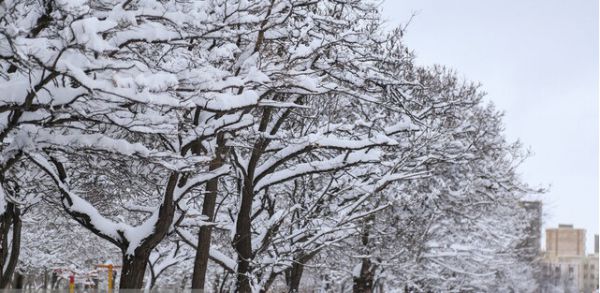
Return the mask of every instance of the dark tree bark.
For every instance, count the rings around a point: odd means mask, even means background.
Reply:
[[[353,291],[355,293],[369,293],[373,292],[374,276],[374,266],[368,258],[362,260],[360,276],[354,278]]]
[[[0,250],[0,289],[8,288],[17,264],[20,251],[21,229],[21,220],[20,209],[15,204],[8,202],[7,204],[5,213],[0,217]],[[9,244],[9,234],[12,230],[12,242]]]
[[[198,289],[203,290],[205,286],[206,274],[209,258],[209,252],[211,243],[212,225],[200,227],[196,251],[192,281],[192,289]],[[215,178],[207,182],[205,190],[206,191],[203,203],[202,214],[206,216],[209,221],[213,221],[218,191],[219,178]],[[210,163],[209,169],[214,170],[223,166],[226,148],[225,147],[225,141],[223,133],[220,133],[217,137],[217,148],[215,157]]]
[[[285,272],[285,278],[289,293],[295,293],[299,292],[300,287],[300,283],[302,278],[305,264],[313,258],[320,250],[315,250],[307,254],[301,254],[295,257],[291,268],[287,269]]]
[[[23,289],[25,281],[24,282],[24,277],[21,273],[17,272],[15,273],[15,277],[13,289]]]
[[[3,276],[2,272],[4,271],[5,263],[7,263],[7,259],[9,254],[8,239],[12,224],[12,214],[7,203],[6,211],[0,217],[0,251],[0,288],[6,288],[7,283]]]
[[[277,278],[278,274],[272,272],[266,277],[266,281],[264,284],[262,288],[260,288],[259,293],[267,293],[271,291],[269,290],[271,286],[275,280]]]
[[[353,293],[369,293],[373,292],[374,284],[375,270],[375,266],[370,259],[367,257],[362,259],[360,272],[359,276],[355,276],[353,280]],[[369,221],[372,220],[372,217],[367,217],[363,226],[363,229],[361,237],[361,241],[366,251],[368,251],[369,241],[369,232],[370,226]]]
[[[269,143],[269,139],[260,138],[255,144],[248,164],[247,171],[242,182],[241,199],[236,225],[236,232],[232,244],[238,255],[237,266],[237,290],[241,293],[251,293],[251,288],[250,281],[247,274],[251,271],[250,262],[252,258],[251,227],[251,222],[252,204],[254,197],[254,180],[256,168],[261,157]],[[259,127],[259,131],[263,132],[267,129],[271,116],[271,109],[265,108],[263,113]],[[275,128],[270,132],[274,133],[278,130]]]
[[[237,269],[237,290],[241,293],[250,293],[251,291],[250,281],[247,274],[251,271],[250,262],[252,256],[251,229],[251,216],[252,203],[254,194],[253,189],[253,184],[250,182],[245,182],[242,194],[242,199],[236,225],[236,233],[233,241],[233,245],[238,254]],[[247,177],[244,181],[250,181]]]
[[[120,246],[123,252],[123,262],[119,287],[121,289],[138,289],[142,288],[146,268],[151,251],[166,237],[173,220],[176,206],[174,200],[174,195],[175,189],[178,183],[184,183],[185,179],[181,179],[178,173],[172,173],[169,178],[165,192],[164,199],[160,207],[158,219],[154,227],[153,233],[142,241],[140,245],[135,250],[133,255],[127,254],[128,244]]]
[[[261,178],[255,178],[255,172],[260,159],[271,141],[269,138],[259,138],[254,145],[246,170],[242,183],[241,200],[236,225],[236,230],[232,244],[238,255],[237,266],[237,278],[236,285],[238,292],[251,292],[250,280],[248,278],[248,274],[251,270],[250,262],[253,256],[251,237],[251,223],[252,205],[255,193],[254,188],[255,181]],[[275,135],[291,113],[291,108],[289,108],[275,120],[275,122],[268,134]],[[265,133],[271,120],[272,108],[264,108],[258,130]],[[293,102],[301,105],[301,96]]]
[[[124,254],[122,258],[122,270],[119,287],[121,289],[140,289],[142,286],[146,269],[147,262],[150,254],[144,251],[138,249],[134,255],[130,255]]]
[[[287,271],[286,272],[286,281],[288,288],[288,292],[291,293],[295,293],[299,292],[299,287],[301,279],[303,274],[304,264],[299,262],[294,262],[291,268]]]

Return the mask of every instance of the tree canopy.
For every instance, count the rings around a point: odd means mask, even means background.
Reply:
[[[362,292],[384,291],[424,292],[530,290],[535,268],[521,247],[530,218],[520,203],[531,190],[518,176],[515,169],[526,156],[519,144],[504,140],[501,113],[485,101],[478,85],[458,78],[455,72],[443,66],[422,67],[415,64],[413,53],[403,44],[402,29],[384,30],[376,2],[364,0],[201,0],[179,1],[145,0],[0,0],[0,227],[0,287],[8,287],[14,271],[39,273],[41,268],[67,267],[77,272],[92,270],[97,263],[109,261],[120,264],[120,289],[162,286],[224,291],[254,292],[281,291],[296,292],[302,288]]]

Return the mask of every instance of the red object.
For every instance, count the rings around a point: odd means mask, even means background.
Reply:
[[[71,275],[69,279],[70,284],[74,284],[74,279],[75,279],[74,275]]]

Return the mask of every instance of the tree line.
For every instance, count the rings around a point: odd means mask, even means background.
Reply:
[[[503,136],[502,113],[484,100],[478,84],[462,80],[446,66],[418,66],[414,54],[403,42],[404,29],[385,30],[376,2],[363,0],[200,0],[178,1],[146,0],[4,0],[0,2],[0,218],[0,288],[8,288],[15,270],[35,270],[41,267],[63,265],[66,258],[82,266],[120,254],[119,289],[140,289],[181,282],[185,288],[240,292],[299,291],[312,285],[326,291],[370,292],[395,289],[410,292],[491,291],[522,291],[534,287],[530,253],[522,247],[531,217],[520,204],[525,194],[535,192],[519,179],[516,168],[527,155],[519,143],[508,142]]]

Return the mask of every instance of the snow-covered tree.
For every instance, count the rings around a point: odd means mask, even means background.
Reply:
[[[123,289],[141,287],[149,252],[167,235],[174,220],[176,207],[185,195],[208,180],[227,172],[226,168],[203,172],[199,166],[205,163],[203,156],[189,151],[202,139],[214,136],[216,130],[243,125],[242,116],[216,118],[210,115],[199,121],[192,112],[200,108],[208,112],[216,112],[256,105],[258,95],[250,90],[237,94],[219,92],[222,88],[252,86],[254,79],[245,77],[251,68],[245,66],[241,77],[228,79],[217,72],[210,72],[212,66],[195,66],[204,56],[195,50],[194,42],[214,32],[225,23],[214,23],[202,10],[210,2],[168,3],[148,1],[3,1],[2,65],[8,68],[3,82],[10,97],[5,99],[7,123],[3,133],[3,140],[10,144],[3,147],[3,158],[9,168],[17,155],[24,154],[43,171],[55,186],[64,210],[74,219],[95,234],[119,247],[123,253],[123,266],[120,285]],[[78,192],[94,189],[96,183],[78,179],[85,174],[99,177],[100,168],[109,168],[115,174],[126,176],[135,170],[158,176],[162,181],[152,183],[161,189],[152,194],[160,198],[155,209],[143,220],[134,225],[107,216]],[[117,182],[108,182],[114,188],[106,193],[116,196],[131,192]],[[226,78],[216,91],[207,82],[214,78]]]
[[[26,244],[23,268],[36,266],[31,256],[53,253],[31,241],[30,234],[40,233],[54,239],[102,239],[112,247],[101,251],[104,259],[118,250],[122,261],[120,288],[141,288],[146,277],[146,288],[189,280],[182,270],[193,265],[192,289],[235,288],[240,292],[264,292],[285,286],[289,292],[299,291],[303,278],[322,277],[325,288],[339,286],[359,292],[397,288],[407,291],[527,290],[530,267],[519,259],[518,243],[522,240],[527,216],[518,204],[523,194],[532,191],[516,176],[515,169],[522,157],[519,145],[504,141],[500,114],[493,107],[484,105],[477,86],[460,80],[443,67],[422,68],[413,63],[414,56],[403,45],[401,29],[385,33],[376,3],[368,0],[281,0],[259,1],[217,0],[169,1],[147,0],[84,0],[78,1],[0,0],[0,85],[4,95],[0,102],[0,285],[5,288],[17,263],[21,242]],[[77,229],[66,229],[33,225],[50,217],[65,225],[80,224]],[[74,253],[52,243],[55,253],[67,255]],[[61,262],[50,257],[36,265],[53,265]],[[90,246],[76,245],[83,256]],[[20,242],[24,220],[26,240]]]
[[[513,290],[522,291],[531,289],[531,264],[520,262],[518,244],[523,240],[527,217],[519,202],[523,194],[532,191],[520,181],[514,170],[522,158],[517,145],[507,144],[502,137],[501,116],[491,107],[481,106],[481,96],[473,86],[460,84],[454,76],[439,68],[423,72],[418,81],[424,86],[412,94],[416,102],[422,90],[430,103],[438,97],[441,107],[431,107],[428,116],[415,117],[421,128],[415,128],[414,136],[426,141],[421,148],[409,148],[419,154],[406,162],[412,165],[421,160],[427,172],[425,176],[396,182],[387,190],[382,191],[383,197],[392,206],[365,221],[358,241],[362,247],[349,246],[349,254],[354,253],[362,262],[353,268],[355,293],[373,289],[376,284],[415,291],[490,290],[501,290],[498,284],[511,284]]]

